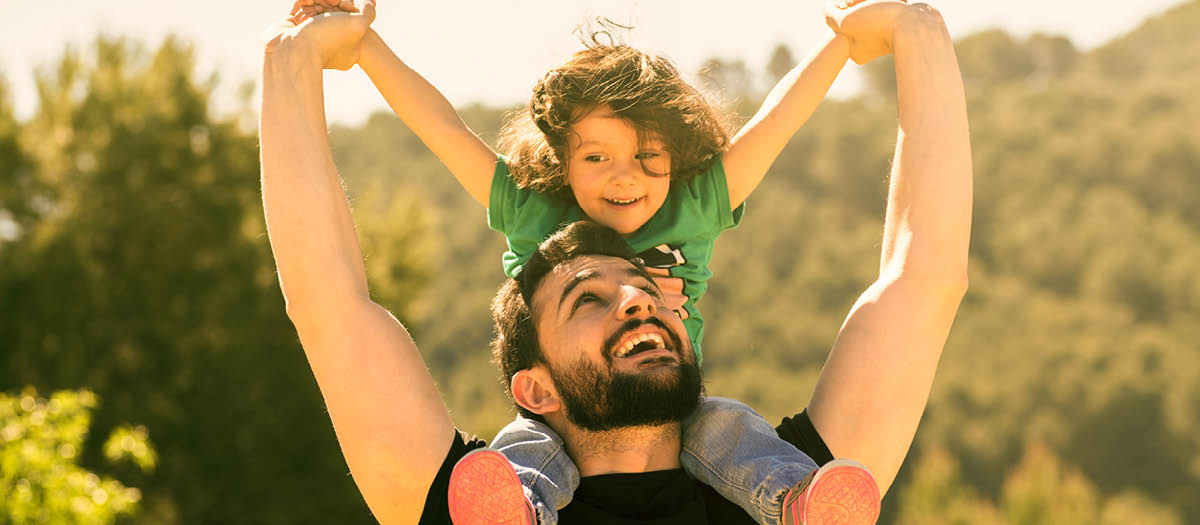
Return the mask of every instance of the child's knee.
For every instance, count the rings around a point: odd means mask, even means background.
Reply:
[[[709,414],[726,415],[738,417],[753,416],[751,417],[762,418],[759,414],[747,405],[734,399],[721,397],[705,397],[697,412],[702,415]]]
[[[749,423],[766,422],[763,418],[749,406],[733,399],[720,397],[705,397],[694,414],[684,422],[685,431],[700,432],[709,429],[726,427],[730,425],[743,425]]]

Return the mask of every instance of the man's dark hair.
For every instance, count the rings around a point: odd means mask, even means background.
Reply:
[[[506,393],[511,397],[511,379],[516,372],[547,362],[539,344],[531,306],[533,294],[543,278],[560,264],[581,256],[609,256],[625,259],[644,273],[645,267],[620,234],[610,228],[592,222],[580,221],[565,226],[541,243],[515,279],[509,279],[501,287],[491,304],[495,333],[491,348],[494,360],[500,368]],[[517,405],[520,415],[544,422],[542,417]]]

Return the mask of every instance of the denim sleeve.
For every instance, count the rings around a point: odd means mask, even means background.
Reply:
[[[776,429],[780,438],[790,443],[806,454],[819,466],[833,460],[832,454],[812,423],[806,410],[792,417],[785,417]]]
[[[486,447],[486,442],[474,436],[469,436],[456,429],[454,440],[428,492],[421,517],[418,525],[451,525],[451,520],[448,508],[448,492],[450,475],[454,467],[461,458],[474,449]]]

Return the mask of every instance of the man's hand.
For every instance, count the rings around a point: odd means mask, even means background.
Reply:
[[[270,27],[267,32],[267,54],[275,53],[283,50],[305,54],[317,62],[322,68],[347,70],[357,62],[363,38],[375,18],[375,0],[341,0],[332,7],[314,8],[315,2],[328,0],[299,0],[294,5],[289,17]]]
[[[897,18],[909,8],[906,0],[837,0],[837,3],[829,3],[826,8],[826,23],[836,32],[847,37],[851,45],[851,59],[861,65],[881,56],[892,53],[893,35]]]

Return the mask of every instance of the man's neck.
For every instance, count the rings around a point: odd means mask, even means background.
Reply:
[[[681,447],[680,424],[673,423],[668,425],[635,427],[601,432],[588,431],[572,426],[563,436],[567,451],[576,464],[582,477],[615,473],[636,473],[680,468],[679,456]]]

